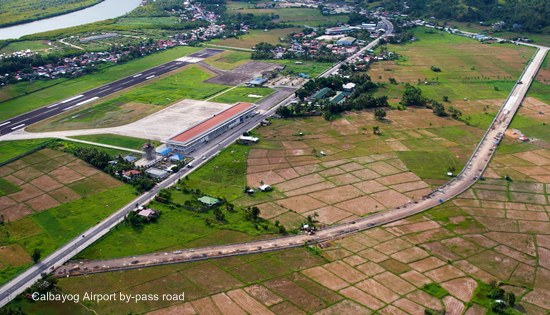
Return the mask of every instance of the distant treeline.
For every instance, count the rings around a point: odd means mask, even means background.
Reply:
[[[550,31],[550,29],[544,29],[550,26],[550,1],[546,0],[435,0],[384,0],[387,9],[392,10],[402,10],[406,4],[409,8],[404,11],[417,16],[428,17],[433,16],[440,19],[449,19],[467,22],[476,22],[485,21],[492,22],[503,21],[507,24],[505,28],[509,29],[513,28],[515,23],[515,29],[533,32],[539,32]]]

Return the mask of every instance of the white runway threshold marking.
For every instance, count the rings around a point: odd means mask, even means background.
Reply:
[[[71,101],[84,97],[84,95],[79,95],[68,99],[61,102],[59,103],[64,104]]]
[[[66,111],[82,105],[89,103],[98,99],[100,98],[96,96],[96,97],[91,98],[87,100],[80,102],[72,106],[68,107],[62,110],[65,111]]]
[[[11,121],[6,121],[8,122],[5,122],[1,124],[0,123],[0,127],[11,123]]]
[[[147,80],[151,79],[155,77],[155,75],[151,75],[145,78]]]
[[[18,125],[14,127],[11,128],[11,130],[14,130],[22,127],[26,125],[27,124],[21,124],[19,125]]]
[[[197,63],[203,60],[204,60],[204,58],[200,58],[194,57],[184,56],[186,57],[183,57],[176,59],[176,61],[192,63]]]
[[[133,76],[134,78],[138,77],[142,75],[142,73],[138,73],[140,74],[137,74]]]

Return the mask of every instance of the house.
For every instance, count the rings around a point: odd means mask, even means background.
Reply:
[[[142,209],[137,212],[137,215],[148,219],[151,220],[149,219],[157,218],[158,216],[158,212],[152,209]]]
[[[165,146],[161,147],[159,147],[156,149],[156,153],[162,156],[167,156],[172,150],[169,148]]]
[[[151,177],[158,180],[162,180],[166,178],[169,174],[167,171],[156,168],[153,167],[146,170],[145,173]]]
[[[213,206],[219,203],[220,201],[217,199],[212,197],[206,196],[202,196],[204,197],[198,198],[198,202],[199,201],[204,204],[208,206]]]
[[[344,91],[351,92],[353,91],[356,85],[355,83],[350,82],[348,83],[343,85],[342,87]]]
[[[271,186],[266,184],[263,184],[259,186],[259,189],[264,192],[271,191],[272,189],[272,187]]]
[[[133,170],[129,170],[122,173],[123,178],[130,180],[131,179],[135,176],[140,175],[141,173],[140,171],[132,169]]]

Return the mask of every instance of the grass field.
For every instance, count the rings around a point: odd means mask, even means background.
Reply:
[[[8,141],[0,141],[0,163],[4,162],[8,160],[16,157],[21,154],[23,154],[50,141],[50,139],[36,139],[32,140]]]
[[[226,70],[231,70],[249,61],[250,61],[251,53],[247,52],[237,51],[224,51],[223,53],[213,56],[209,58],[205,59],[205,62],[219,69]]]
[[[450,166],[451,167],[456,170],[460,170],[462,166],[456,158],[450,152],[444,151],[436,151],[432,152],[420,151],[405,151],[397,153],[399,157],[412,172],[422,178],[439,179],[450,179],[446,174]]]
[[[348,21],[347,15],[332,15],[326,16],[322,15],[319,9],[309,8],[287,8],[265,9],[249,9],[233,7],[237,10],[231,10],[231,6],[229,13],[243,13],[241,14],[251,13],[256,15],[265,14],[275,14],[280,17],[275,21],[282,23],[286,23],[304,25],[315,27],[316,26],[331,25],[338,23],[343,23]]]
[[[9,54],[15,52],[30,49],[28,50],[35,51],[42,51],[46,50],[51,47],[44,41],[37,40],[35,41],[19,41],[10,43],[6,46],[0,49],[0,54]]]
[[[47,0],[40,3],[30,0],[6,0],[1,2],[0,3],[0,26],[16,24],[41,19],[48,17],[62,14],[68,12],[74,11],[99,3],[99,0],[61,0]]]
[[[139,150],[142,148],[143,144],[149,141],[156,146],[160,145],[160,141],[153,141],[145,139],[131,137],[111,134],[102,134],[98,135],[73,136],[72,138],[98,143],[117,146],[127,148]]]
[[[5,101],[0,103],[0,120],[4,120],[17,115],[62,99],[70,97],[82,92],[101,85],[136,73],[141,71],[181,57],[201,49],[194,47],[177,47],[165,51],[119,65],[108,67],[96,73],[71,80],[61,79],[50,81],[56,85],[11,100]],[[23,89],[18,89],[14,87],[9,87],[10,92],[8,94],[12,97],[23,94],[28,89],[32,91],[36,90],[34,83],[30,84],[26,83]],[[7,88],[5,87],[0,88],[0,95],[4,94],[3,90]],[[41,81],[37,81],[40,87],[46,85]],[[17,90],[21,94],[17,94],[12,91]]]
[[[323,62],[315,62],[305,61],[301,64],[296,64],[294,60],[266,60],[267,62],[271,62],[280,64],[285,65],[285,70],[284,68],[283,73],[293,74],[296,75],[300,73],[304,73],[313,78],[317,76],[325,71],[330,68],[334,64]]]
[[[250,102],[254,103],[273,93],[274,91],[273,89],[264,87],[238,87],[228,91],[210,100],[210,101],[224,103],[232,104],[238,102]]]
[[[131,89],[98,104],[88,106],[84,109],[78,109],[61,116],[56,116],[33,125],[28,129],[33,131],[81,129],[118,126],[132,122],[158,111],[166,106],[182,99],[191,99],[202,100],[214,95],[228,88],[224,85],[206,83],[202,81],[214,76],[197,65],[191,65],[175,74]]]
[[[280,39],[291,33],[301,31],[301,28],[286,28],[282,29],[273,29],[266,32],[262,30],[250,30],[250,32],[237,38],[217,39],[211,41],[211,43],[217,45],[249,49],[261,42],[267,42],[275,45],[280,43]]]
[[[470,100],[491,99],[505,99],[515,81],[534,52],[533,48],[522,46],[495,44],[482,44],[472,39],[453,35],[447,33],[419,28],[414,30],[414,36],[419,40],[403,45],[389,45],[388,50],[397,52],[400,56],[399,60],[392,62],[382,62],[374,64],[369,72],[373,80],[387,83],[389,78],[394,78],[400,83],[418,84],[425,96],[440,101],[445,94],[452,101],[461,100],[465,98]],[[390,98],[399,98],[402,93],[403,85],[388,85],[388,94]],[[431,66],[439,67],[442,72],[435,72],[431,70]]]

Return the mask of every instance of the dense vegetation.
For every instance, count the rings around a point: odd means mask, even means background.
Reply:
[[[550,2],[546,0],[508,0],[504,1],[494,0],[405,0],[396,1],[385,0],[384,2],[389,9],[402,9],[405,2],[408,7],[407,12],[411,13],[418,16],[431,17],[469,22],[492,21],[492,22],[503,21],[507,24],[506,28],[510,29],[523,30],[531,32],[543,32],[546,28],[550,27]]]
[[[33,0],[2,0],[0,3],[0,26],[5,26],[23,23],[58,15],[64,14],[70,12],[94,5],[102,1],[103,0],[43,0],[39,1]]]

